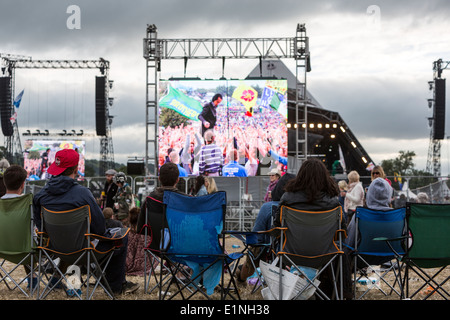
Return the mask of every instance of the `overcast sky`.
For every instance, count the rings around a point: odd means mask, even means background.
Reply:
[[[416,152],[416,168],[425,169],[428,151],[430,131],[427,118],[432,116],[432,110],[428,108],[427,99],[431,97],[427,82],[433,79],[432,62],[438,59],[450,60],[450,21],[450,1],[303,1],[299,0],[207,1],[200,0],[128,1],[42,1],[2,0],[0,4],[0,53],[26,55],[36,59],[62,59],[95,60],[101,57],[110,61],[110,77],[115,86],[109,95],[116,99],[110,113],[115,116],[112,134],[116,161],[126,163],[127,156],[145,156],[145,61],[142,53],[147,24],[156,24],[159,38],[285,37],[294,37],[298,23],[305,23],[310,43],[312,70],[308,75],[308,89],[325,109],[338,112],[376,163],[397,156],[400,149]],[[49,71],[16,69],[16,94],[25,88],[25,92],[18,118],[20,130],[73,128],[95,131],[94,106],[95,71]],[[187,75],[215,78],[221,77],[222,61],[188,62]],[[259,61],[241,60],[226,64],[225,76],[234,78],[245,77]],[[183,61],[163,62],[161,78],[183,75]],[[66,23],[74,16],[66,11],[71,4],[80,7],[79,29],[69,29]],[[442,174],[448,174],[449,145],[446,139],[441,148]],[[98,140],[87,146],[88,158],[98,158]],[[295,72],[293,61],[285,61],[287,65]]]

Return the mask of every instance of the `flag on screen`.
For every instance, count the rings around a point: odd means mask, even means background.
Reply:
[[[16,108],[19,108],[21,101],[24,91],[25,90],[22,90],[15,99],[13,103]]]
[[[249,86],[245,85],[239,85],[235,90],[232,95],[233,98],[239,101],[243,104],[246,109],[246,115],[248,116],[252,116],[253,114],[253,108],[255,105],[258,97],[258,93],[256,90]]]
[[[160,107],[164,107],[169,108],[177,112],[183,116],[192,120],[198,120],[198,116],[201,112],[203,107],[200,102],[186,95],[180,91],[176,89],[169,85],[167,95],[161,98],[159,102]]]

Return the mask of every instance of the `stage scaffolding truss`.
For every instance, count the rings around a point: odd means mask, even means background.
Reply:
[[[289,170],[296,172],[307,156],[307,131],[305,127],[303,138],[299,139],[299,130],[303,130],[302,124],[307,123],[307,108],[308,100],[306,94],[306,74],[310,69],[309,39],[306,35],[306,29],[304,24],[297,24],[296,37],[270,38],[227,38],[193,39],[159,39],[156,25],[148,25],[143,43],[143,56],[146,61],[146,152],[145,161],[146,175],[157,176],[158,172],[158,143],[159,133],[158,106],[159,96],[158,83],[162,60],[185,60],[185,67],[189,59],[222,59],[224,67],[226,59],[257,59],[261,61],[267,59],[294,59],[296,63],[296,97],[295,101],[296,107],[295,117],[297,141],[293,164]]]
[[[102,58],[98,60],[33,60],[29,57],[6,55],[2,54],[1,57],[4,66],[3,73],[9,75],[11,80],[11,98],[14,99],[15,69],[99,69],[101,75],[105,77],[105,118],[106,134],[100,137],[100,167],[101,173],[114,166],[114,155],[112,138],[111,133],[111,128],[112,118],[109,114],[108,98],[110,86],[108,79],[109,68],[110,66],[109,61]],[[22,147],[20,142],[20,138],[17,121],[13,123],[14,130],[14,134],[10,136],[5,136],[5,145],[8,159],[17,163],[22,154]],[[11,100],[11,115],[13,111],[13,104]]]

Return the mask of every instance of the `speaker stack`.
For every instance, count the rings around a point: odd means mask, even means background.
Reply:
[[[2,131],[4,136],[12,136],[14,131],[13,126],[10,119],[12,114],[12,103],[11,94],[12,96],[11,87],[11,77],[0,77],[0,111],[1,123]]]
[[[435,79],[435,97],[433,115],[434,119],[433,124],[433,139],[445,139],[445,113],[446,115],[445,106],[445,100],[446,102],[445,93],[445,79]]]
[[[106,97],[106,77],[102,76],[96,76],[96,95],[95,99],[96,121],[96,131],[97,135],[102,136],[106,136]]]

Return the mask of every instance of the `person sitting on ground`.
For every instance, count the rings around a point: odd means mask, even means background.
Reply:
[[[128,235],[128,246],[126,262],[126,274],[133,276],[143,276],[145,273],[145,265],[149,265],[150,260],[144,250],[145,242],[144,235],[139,233],[137,227],[137,223],[140,212],[140,208],[136,207],[130,209],[128,221],[129,221],[130,231]],[[150,236],[146,236],[148,237],[148,241],[150,240]]]
[[[123,228],[123,225],[121,221],[115,219],[113,209],[109,207],[105,207],[102,212],[105,218],[106,228],[115,228],[120,227],[118,228]]]
[[[55,161],[49,166],[48,172],[53,176],[44,187],[33,197],[33,205],[34,221],[39,229],[41,225],[41,208],[44,207],[49,210],[61,211],[65,211],[79,208],[85,205],[89,205],[91,218],[90,231],[93,234],[109,237],[106,227],[105,219],[102,212],[93,195],[89,189],[77,183],[76,178],[79,161],[79,155],[74,149],[64,149],[57,152],[55,156]],[[136,291],[140,286],[126,280],[125,273],[125,264],[127,249],[127,237],[123,237],[123,245],[119,249],[115,251],[106,270],[106,277],[113,293],[114,294],[131,293]],[[106,251],[110,249],[112,244],[109,242],[104,242],[100,241],[95,248],[101,251]]]

